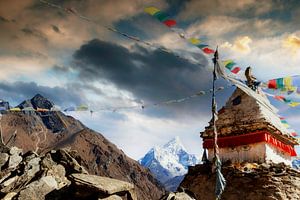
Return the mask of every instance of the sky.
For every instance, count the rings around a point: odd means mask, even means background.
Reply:
[[[220,59],[233,59],[242,69],[251,66],[255,75],[259,80],[266,81],[270,79],[300,74],[300,2],[296,0],[222,0],[211,0],[207,1],[197,0],[155,0],[49,0],[49,2],[75,11],[95,22],[91,23],[81,19],[71,13],[67,13],[46,5],[37,0],[0,0],[0,97],[15,105],[40,93],[62,108],[85,104],[95,111],[92,116],[87,112],[69,113],[91,128],[101,133],[134,159],[139,159],[153,146],[163,144],[178,135],[189,152],[201,155],[202,143],[199,133],[205,129],[211,117],[210,111],[211,97],[206,95],[176,104],[140,109],[124,109],[113,112],[105,108],[124,107],[155,103],[168,100],[181,98],[212,87],[211,78],[211,56],[204,55],[201,51],[180,38],[157,20],[143,11],[145,7],[154,6],[166,12],[177,21],[177,26],[182,29],[189,35],[200,38],[214,47],[219,46]],[[279,114],[285,117],[291,127],[300,133],[300,107],[292,108],[280,102],[270,99],[279,110]],[[173,53],[165,53],[156,48],[138,43],[104,28],[108,26],[151,43],[171,49]],[[226,87],[216,95],[220,108],[235,89],[222,80],[218,80],[216,85]]]

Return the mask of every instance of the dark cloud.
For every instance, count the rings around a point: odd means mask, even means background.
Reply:
[[[70,68],[69,68],[65,66],[57,65],[57,64],[52,67],[52,68],[55,72],[59,74],[62,73],[70,72]]]
[[[95,81],[113,83],[117,88],[131,92],[135,98],[145,101],[147,103],[152,103],[180,98],[193,94],[200,90],[208,90],[211,86],[211,73],[204,68],[208,63],[207,59],[199,53],[197,58],[200,63],[204,63],[201,66],[190,63],[171,54],[165,53],[157,50],[151,51],[140,46],[128,49],[124,47],[111,43],[94,39],[83,45],[74,54],[74,64],[71,69],[78,72],[81,82],[87,84]],[[209,112],[210,104],[210,95],[206,95],[196,100],[192,100],[188,103],[175,104],[167,107],[177,110],[184,110],[188,113],[194,112],[197,113],[200,109],[202,112]],[[227,98],[225,94],[221,99]],[[157,115],[157,111],[152,113]]]
[[[210,78],[206,76],[209,74],[203,67],[208,64],[206,58],[202,56],[199,61],[203,63],[203,66],[194,65],[171,54],[165,53],[158,51],[149,51],[141,46],[136,46],[134,52],[124,47],[115,44],[94,39],[81,47],[74,55],[75,60],[77,64],[72,66],[74,69],[79,71],[79,76],[83,81],[98,80],[104,79],[113,83],[118,87],[131,92],[139,98],[154,100],[165,98],[174,98],[190,94],[197,91],[197,90],[206,88]]]
[[[35,95],[39,93],[40,94],[52,101],[57,105],[61,106],[78,105],[84,102],[84,98],[75,87],[61,88],[63,87],[53,87],[43,86],[39,85],[34,82],[23,82],[19,81],[14,83],[2,82],[0,84],[0,94],[1,98],[7,100],[13,104],[18,104],[24,100],[32,98]]]

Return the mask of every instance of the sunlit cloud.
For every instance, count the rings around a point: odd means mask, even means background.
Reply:
[[[233,44],[229,43],[230,42],[225,42],[225,43],[221,45],[221,47],[226,48],[228,48],[232,50],[240,53],[244,53],[246,54],[251,52],[251,49],[250,44],[252,43],[252,39],[251,38],[247,36],[243,36],[236,39]]]
[[[293,51],[293,53],[297,53],[295,52],[299,51],[300,47],[300,39],[297,35],[293,34],[290,35],[284,39],[283,44],[283,46]]]

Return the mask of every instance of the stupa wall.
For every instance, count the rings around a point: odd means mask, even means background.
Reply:
[[[271,145],[265,142],[259,142],[261,143],[256,143],[252,144],[233,147],[219,148],[219,155],[222,162],[225,162],[229,160],[232,162],[236,163],[247,162],[253,162],[262,163],[271,161],[275,163],[279,163],[283,162],[287,165],[291,165],[291,156],[286,153],[277,149]],[[212,160],[214,155],[213,153],[213,149],[208,149],[208,158],[211,162]]]

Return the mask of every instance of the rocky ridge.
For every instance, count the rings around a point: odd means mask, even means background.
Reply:
[[[134,187],[134,185],[127,182],[100,176],[90,175],[88,173],[73,156],[77,152],[65,149],[53,150],[41,156],[33,152],[22,153],[22,150],[16,147],[9,148],[2,148],[2,152],[0,154],[0,165],[1,169],[0,176],[0,198],[6,200],[20,199],[21,200],[40,200],[44,199],[59,200],[83,199],[98,200],[102,199],[119,200],[124,199],[133,200],[137,199]]]
[[[232,164],[229,162],[223,164],[222,171],[227,183],[224,193],[222,195],[222,200],[234,200],[238,199],[249,200],[291,200],[300,199],[300,171],[293,169],[293,168],[282,163],[278,164],[270,163],[264,163],[262,164],[252,163]],[[189,168],[189,171],[180,185],[180,187],[184,188],[194,194],[196,199],[215,200],[216,198],[214,195],[216,175],[212,172],[213,170],[211,164],[204,164],[198,165]]]

